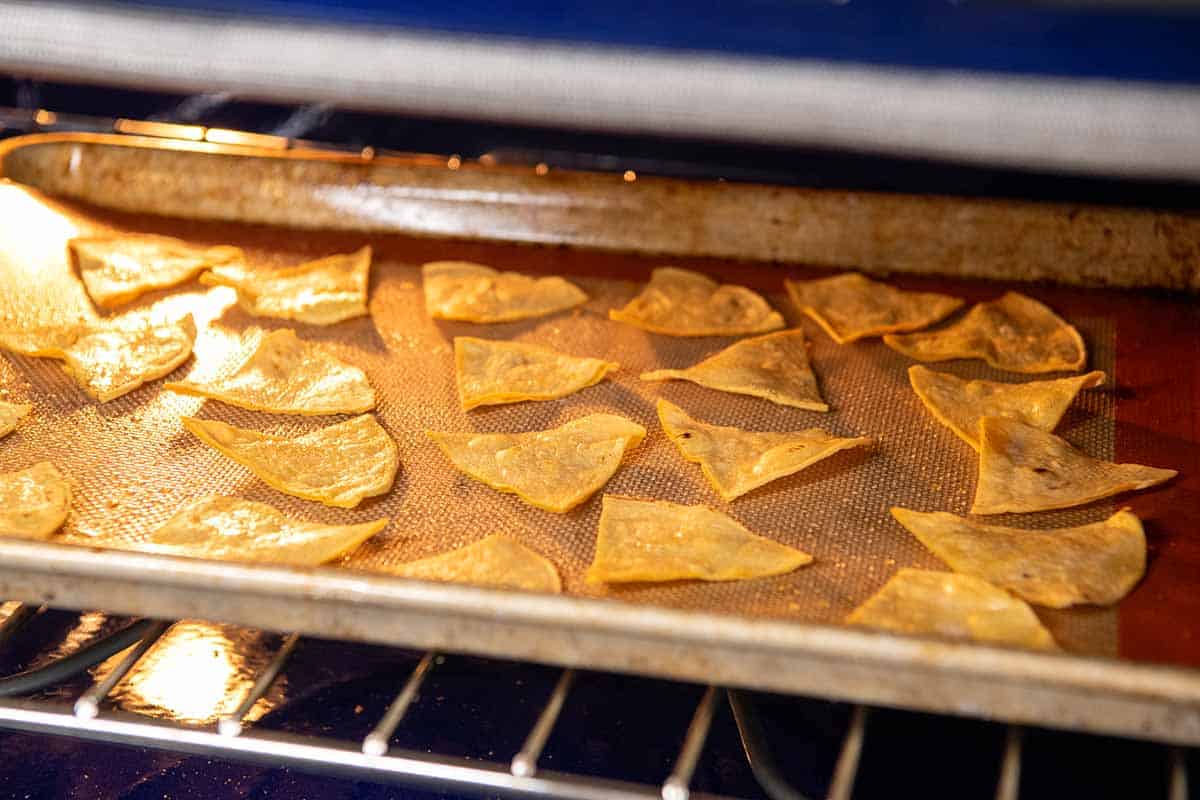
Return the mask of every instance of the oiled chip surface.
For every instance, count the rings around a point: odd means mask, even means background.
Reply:
[[[28,404],[15,404],[4,401],[0,401],[0,439],[13,431],[20,420],[29,414],[32,410],[32,406]]]
[[[172,391],[209,398],[250,410],[299,415],[320,415],[366,412],[375,406],[375,395],[362,369],[343,362],[320,346],[300,339],[290,330],[278,330],[263,336],[252,354],[231,375],[203,384],[187,381],[168,383],[165,388]],[[246,332],[247,337],[261,335],[257,328]]]
[[[646,381],[685,380],[716,390],[759,397],[778,404],[816,411],[828,411],[829,407],[822,399],[815,374],[809,362],[805,339],[802,330],[795,329],[742,340],[691,367],[684,369],[665,369],[642,373],[640,379]]]
[[[427,315],[434,318],[482,323],[498,323],[540,317],[575,307],[587,301],[587,295],[575,285],[558,276],[536,278],[515,272],[502,272],[483,265],[467,262],[441,261],[424,264],[422,270]]]
[[[859,273],[845,273],[834,277],[805,281],[785,280],[785,287],[793,303],[816,322],[840,345],[863,338],[898,332],[919,330],[944,318],[963,304],[961,299],[943,294],[902,290],[867,278]]]
[[[813,561],[810,555],[753,533],[729,516],[700,505],[687,506],[664,501],[652,501],[604,495],[594,560],[587,573],[587,580],[594,583],[657,582],[690,579],[710,581],[726,581],[772,576],[790,572]]]
[[[113,400],[149,382],[170,374],[191,355],[197,332],[191,314],[172,322],[156,321],[144,315],[129,315],[85,332],[62,352],[64,367],[88,394],[102,402]]]
[[[784,320],[761,295],[745,287],[719,284],[702,274],[673,267],[663,267],[653,270],[650,281],[639,294],[623,308],[610,310],[609,317],[655,333],[676,336],[729,336],[769,332],[784,327]]]
[[[529,504],[548,511],[565,512],[585,501],[610,479],[620,464],[625,452],[640,443],[646,432],[643,427],[623,417],[609,414],[595,414],[573,420],[555,429],[515,434],[427,433],[459,470],[499,491],[515,494]]]
[[[519,589],[529,591],[557,593],[561,591],[561,581],[554,565],[547,559],[528,547],[512,539],[498,535],[491,535],[467,546],[434,556],[392,567],[386,570],[394,574],[417,579],[464,583],[482,586]]]
[[[287,494],[337,507],[350,508],[357,506],[364,498],[384,494],[392,487],[399,465],[398,449],[394,441],[371,414],[364,415],[295,437],[277,436],[235,427],[218,421],[184,417],[182,424],[201,440],[235,461],[249,468],[255,475],[274,488]]]
[[[497,341],[457,336],[454,341],[457,382],[461,405],[465,411],[478,406],[557,399],[597,383],[609,373],[619,368],[618,364],[601,359],[572,356],[546,347],[507,341]]]
[[[903,568],[876,593],[849,615],[846,623],[913,635],[932,635],[970,639],[981,642],[1047,650],[1057,649],[1057,645],[1028,604],[984,580],[968,575]]]
[[[220,560],[255,562],[291,566],[317,566],[348,553],[387,526],[389,520],[381,519],[354,525],[326,525],[290,519],[270,505],[227,496],[211,495],[197,499],[186,505],[161,527],[136,546],[140,550],[166,554]]]
[[[707,424],[694,419],[679,407],[664,399],[659,399],[657,405],[659,418],[666,433],[687,460],[699,463],[703,473],[724,500],[730,501],[769,482],[795,473],[841,450],[869,444],[872,440],[866,437],[839,438],[817,428],[791,432],[759,432]]]
[[[1127,491],[1145,489],[1175,477],[1177,471],[1134,464],[1118,464],[1092,458],[1082,453],[1057,436],[1019,422],[1002,418],[985,418],[980,422],[981,442],[978,483],[972,513],[985,514],[1031,512],[1075,506]]]
[[[51,462],[41,462],[21,471],[0,474],[0,536],[42,540],[47,538],[62,526],[69,512],[71,497],[70,484]]]
[[[236,290],[239,305],[249,313],[258,316],[284,319],[319,325],[327,325],[367,314],[367,295],[372,251],[367,245],[354,253],[334,255],[295,266],[267,271],[250,270],[240,263],[214,267],[200,278],[203,284],[231,286]]]
[[[177,239],[151,235],[123,235],[107,237],[83,237],[70,240],[68,246],[75,259],[82,281],[94,302],[102,308],[110,308],[129,302],[147,291],[171,287],[189,280],[203,270],[219,265],[240,263],[244,255],[239,248],[230,246],[198,247]]]
[[[924,405],[936,419],[977,450],[979,446],[979,421],[985,417],[1001,417],[1015,420],[1048,432],[1053,431],[1080,390],[1103,384],[1105,372],[1097,371],[1070,378],[1019,383],[1004,383],[982,380],[965,380],[949,374],[934,371],[916,364],[907,370],[911,385]]]
[[[1082,526],[1045,530],[1028,530],[990,525],[944,512],[925,513],[894,507],[890,513],[934,554],[957,572],[980,578],[1009,591],[1034,604],[1058,608],[1079,604],[1109,605],[1123,598],[1143,576],[1146,557],[1146,544],[1141,523],[1133,513],[1122,510],[1104,521]]]
[[[978,358],[999,369],[1021,373],[1035,373],[1079,370],[1086,364],[1086,351],[1080,333],[1043,304],[1020,293],[1008,292],[999,299],[977,304],[965,316],[941,330],[883,337],[889,347],[920,361]]]
[[[62,358],[64,351],[89,330],[94,323],[78,322],[56,326],[46,326],[23,329],[0,330],[0,348],[25,356]]]

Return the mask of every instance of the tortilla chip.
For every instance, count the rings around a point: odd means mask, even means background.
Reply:
[[[164,387],[171,391],[218,400],[227,404],[255,411],[314,416],[368,411],[375,406],[375,394],[362,370],[343,362],[318,345],[301,340],[291,329],[275,330],[262,337],[256,349],[230,376],[204,384],[187,381],[169,383]],[[259,328],[246,331],[246,337],[261,336]]]
[[[985,418],[980,421],[981,442],[978,485],[971,514],[1021,513],[1071,507],[1127,491],[1145,489],[1168,480],[1176,475],[1177,471],[1132,464],[1117,464],[1092,458],[1080,452],[1059,437],[1017,421],[1000,418]]]
[[[25,539],[45,540],[64,524],[70,508],[71,490],[69,483],[54,465],[49,462],[41,462],[24,470],[0,474],[0,535]]]
[[[1030,603],[1061,609],[1076,604],[1110,605],[1122,599],[1144,575],[1146,544],[1141,523],[1135,515],[1122,509],[1105,521],[1082,526],[1045,530],[1028,530],[984,524],[974,520],[942,512],[924,513],[893,506],[890,513],[927,548],[957,572],[980,578],[1020,596]]]
[[[604,495],[594,559],[587,572],[586,580],[591,583],[658,582],[691,579],[710,581],[727,581],[773,576],[790,572],[813,561],[810,555],[752,533],[730,517],[701,505],[686,506],[664,501],[648,501],[610,495]]]
[[[846,623],[913,635],[931,635],[971,639],[980,642],[1054,651],[1058,646],[1028,604],[986,581],[969,575],[904,568],[900,570],[876,593],[849,615]]]
[[[574,420],[554,429],[517,434],[427,433],[459,470],[501,492],[513,493],[529,504],[548,511],[563,513],[585,501],[613,476],[626,451],[641,442],[646,432],[644,428],[625,418],[609,414],[594,414]]]
[[[651,279],[642,292],[623,308],[609,310],[610,319],[624,322],[654,333],[682,337],[743,335],[773,331],[784,327],[783,317],[771,308],[762,296],[744,287],[733,285],[720,285],[703,274],[672,267],[653,269]]]
[[[1080,390],[1103,384],[1105,372],[1095,371],[1077,377],[1020,383],[1005,383],[980,380],[965,380],[949,374],[934,371],[915,364],[908,371],[910,382],[917,395],[932,415],[975,449],[979,450],[978,430],[980,418],[999,417],[1016,420],[1048,432],[1053,431]]]
[[[899,335],[886,335],[883,340],[889,347],[919,361],[942,361],[952,359],[979,358],[996,368],[1017,373],[1036,373],[1079,370],[1086,364],[1086,350],[1080,334],[1045,305],[1022,294],[1009,292],[997,300],[977,304],[963,317],[945,328],[936,331]]]
[[[785,287],[793,303],[817,323],[840,345],[860,339],[890,333],[920,330],[942,319],[964,304],[961,299],[937,293],[906,291],[867,278],[857,273],[846,273],[829,278],[805,281],[785,280]]]
[[[693,366],[682,370],[666,369],[642,373],[639,378],[644,381],[685,380],[716,390],[759,397],[781,405],[816,411],[828,411],[829,407],[822,399],[814,372],[810,366],[803,331],[795,329],[742,340]]]
[[[399,458],[397,445],[371,414],[362,415],[297,437],[276,436],[231,426],[218,421],[184,417],[182,424],[202,441],[251,471],[270,486],[287,494],[341,508],[354,508],[365,498],[385,494],[392,486],[399,467]]]
[[[244,255],[239,248],[230,246],[198,247],[177,239],[152,235],[121,235],[106,237],[83,237],[70,240],[68,246],[87,291],[97,306],[108,309],[129,302],[148,291],[171,287],[187,281],[205,269],[219,265],[240,263]]]
[[[367,314],[367,294],[372,250],[368,245],[352,253],[335,255],[291,267],[267,271],[253,271],[238,263],[214,267],[200,278],[205,285],[223,285],[233,287],[237,292],[239,306],[252,315],[291,320],[318,325],[328,325]]]
[[[619,368],[619,364],[600,359],[570,356],[545,347],[506,341],[494,341],[468,337],[456,337],[454,341],[458,389],[463,411],[480,406],[557,399],[598,383],[609,373]]]
[[[88,394],[101,402],[111,401],[172,372],[191,355],[197,332],[192,316],[188,314],[176,322],[157,322],[144,315],[130,315],[84,333],[62,352],[64,367]]]
[[[818,429],[779,433],[746,431],[738,428],[712,425],[694,420],[680,408],[664,399],[659,399],[657,405],[659,418],[666,433],[678,447],[686,460],[699,463],[704,475],[725,501],[729,501],[779,478],[793,474],[842,450],[871,443],[870,437],[838,438]]]
[[[354,525],[326,525],[289,519],[270,505],[226,496],[209,495],[188,503],[160,528],[136,545],[136,549],[156,553],[226,561],[240,561],[289,566],[318,566],[348,553],[386,527],[389,521],[385,518]]]
[[[65,350],[89,330],[92,326],[80,320],[79,322],[57,326],[44,326],[22,329],[11,329],[0,331],[0,348],[25,356],[40,357],[62,358]]]
[[[31,412],[32,406],[28,404],[15,404],[4,401],[0,401],[0,439],[13,431],[16,427],[19,421]]]
[[[439,261],[425,264],[422,269],[427,314],[432,318],[482,323],[499,323],[541,317],[578,306],[587,301],[587,295],[573,284],[558,276],[535,278],[515,272],[501,272],[480,264],[454,261]]]
[[[514,540],[498,535],[490,535],[470,545],[434,556],[388,568],[390,573],[415,579],[465,583],[474,585],[553,593],[561,592],[561,580],[553,564],[535,551]]]

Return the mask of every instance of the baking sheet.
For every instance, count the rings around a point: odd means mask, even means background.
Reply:
[[[417,264],[444,251],[463,257],[462,245],[367,234],[307,232],[116,213],[47,198],[18,185],[0,187],[0,314],[10,317],[94,314],[67,266],[63,244],[71,235],[108,230],[142,230],[182,236],[198,243],[239,243],[256,265],[276,266],[372,243],[380,254],[372,271],[371,317],[326,328],[296,326],[303,337],[325,342],[347,361],[363,366],[382,398],[378,416],[400,445],[403,468],[393,491],[350,512],[278,494],[178,428],[178,416],[194,413],[272,432],[294,433],[332,422],[258,414],[165,392],[155,383],[110,404],[94,405],[55,362],[4,355],[0,376],[11,400],[34,402],[34,418],[0,446],[0,469],[14,469],[50,455],[75,481],[79,492],[63,541],[99,546],[129,546],[195,495],[216,491],[268,502],[300,518],[352,522],[387,515],[393,525],[334,571],[209,570],[183,563],[151,576],[149,559],[60,547],[6,546],[0,585],[15,596],[98,603],[113,610],[191,614],[269,626],[271,620],[306,632],[491,653],[904,704],[1178,738],[1200,736],[1200,715],[1168,707],[1200,691],[1192,674],[1093,674],[1104,661],[1080,661],[1078,673],[1040,660],[1057,658],[1011,653],[1021,665],[1044,664],[1017,679],[996,651],[969,645],[923,643],[917,651],[891,636],[832,635],[799,623],[836,623],[901,565],[939,567],[886,513],[890,504],[965,512],[974,488],[974,452],[924,412],[905,379],[907,360],[874,341],[838,348],[774,291],[770,301],[811,336],[813,361],[833,413],[806,412],[680,383],[640,383],[642,370],[690,364],[734,340],[662,338],[606,320],[607,309],[629,299],[657,260],[624,258],[599,271],[572,253],[473,245],[466,254],[501,266],[568,274],[593,296],[584,309],[540,320],[495,326],[432,322],[424,315]],[[729,512],[754,530],[815,554],[816,564],[779,578],[727,584],[686,583],[606,589],[581,582],[590,555],[600,497],[565,516],[538,511],[454,472],[423,434],[424,429],[506,431],[548,427],[600,409],[623,413],[645,425],[651,435],[629,457],[605,491],[709,505]],[[666,396],[703,420],[771,431],[819,425],[837,433],[875,435],[874,448],[845,453],[725,505],[661,434],[652,406],[657,396]],[[458,411],[452,367],[451,338],[464,334],[529,341],[621,362],[614,379],[560,401]],[[540,598],[454,587],[394,593],[395,581],[356,580],[381,566],[450,549],[492,532],[509,533],[544,553],[561,569],[570,598]],[[193,360],[172,376],[216,374],[248,326],[280,327],[243,314],[227,289],[203,290],[194,284],[133,304],[174,314],[191,309],[204,329]],[[1069,653],[1110,657],[1118,652],[1119,612],[1111,608],[1039,612]],[[1061,428],[1066,437],[1097,457],[1113,457],[1115,394],[1112,389],[1082,393]],[[1088,339],[1091,367],[1113,372],[1117,339],[1110,304],[1077,302],[1064,311]],[[1082,676],[1112,695],[1133,690],[1138,712],[1051,693],[1052,703],[1037,693],[1059,680],[1077,694]],[[1008,519],[1032,527],[1082,523],[1107,516],[1112,503]],[[841,650],[819,675],[768,667],[751,649],[766,648],[798,669],[806,657],[831,658],[831,641]],[[953,363],[942,367],[963,376],[1013,379],[979,364]],[[951,284],[974,300],[1000,293],[1002,286]],[[232,577],[207,593],[196,581],[218,574]],[[738,266],[682,264],[736,276]],[[986,674],[997,669],[1009,686],[988,686]],[[487,620],[464,619],[473,602]],[[371,613],[389,606],[394,625]]]

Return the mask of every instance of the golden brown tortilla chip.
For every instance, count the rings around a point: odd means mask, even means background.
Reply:
[[[250,329],[243,335],[248,339],[261,336],[256,349],[231,375],[205,383],[187,381],[168,383],[163,387],[170,391],[218,400],[227,404],[251,410],[285,414],[318,415],[366,412],[375,406],[375,394],[363,371],[338,359],[318,345],[299,339],[291,329],[281,329],[262,336],[260,329]]]
[[[977,304],[964,316],[941,330],[900,335],[890,334],[883,337],[886,345],[914,359],[928,362],[955,359],[979,358],[996,368],[1017,373],[1036,373],[1079,370],[1086,364],[1086,350],[1080,334],[1045,305],[1022,294],[1009,292],[997,300]]]
[[[815,374],[810,365],[803,331],[795,329],[742,340],[689,368],[657,370],[640,374],[642,381],[685,380],[716,390],[759,397],[778,404],[816,411],[828,411],[829,407],[822,399]]]
[[[1016,420],[1048,432],[1053,431],[1080,390],[1103,384],[1105,372],[1097,371],[1070,378],[1020,383],[1005,383],[982,380],[965,380],[949,374],[934,371],[915,364],[908,369],[909,380],[917,395],[932,415],[975,449],[979,449],[978,432],[979,420],[985,417],[1001,417]]]
[[[215,266],[201,277],[201,284],[230,286],[236,290],[239,305],[251,315],[291,320],[318,325],[328,325],[367,314],[367,294],[372,251],[368,245],[352,253],[334,255],[286,268],[271,270],[249,270],[241,262]]]
[[[13,431],[16,427],[19,421],[30,413],[32,409],[31,404],[15,404],[4,401],[0,401],[0,439]]]
[[[51,462],[39,462],[31,467],[19,471],[0,474],[0,536],[39,540],[47,539],[64,524],[69,512],[71,499],[71,488],[69,483]]]
[[[544,316],[575,307],[587,301],[587,295],[573,284],[558,276],[535,278],[515,272],[500,272],[484,265],[467,262],[443,261],[424,264],[422,270],[427,313],[433,318],[483,323],[507,322]]]
[[[900,570],[876,593],[849,615],[846,623],[911,635],[930,635],[971,639],[980,642],[1045,650],[1057,650],[1057,645],[1028,604],[986,581],[969,575],[904,568]]]
[[[893,506],[890,513],[925,546],[957,572],[971,575],[1013,592],[1030,603],[1057,608],[1080,604],[1109,605],[1122,599],[1143,576],[1146,557],[1146,544],[1141,524],[1137,517],[1124,509],[1104,521],[1081,526],[1044,530],[1029,530],[983,524],[975,520],[941,512],[923,513]]]
[[[461,405],[464,411],[480,406],[557,399],[598,383],[609,373],[619,368],[618,364],[600,359],[571,356],[546,347],[507,341],[496,341],[467,337],[456,337],[454,341],[457,380]]]
[[[1092,458],[1080,452],[1059,437],[1017,421],[1001,418],[985,418],[980,422],[981,442],[978,485],[971,513],[986,514],[1031,512],[1075,506],[1127,491],[1145,489],[1175,477],[1177,471],[1132,464],[1117,464]]]
[[[199,247],[174,238],[153,235],[131,234],[103,237],[82,237],[69,240],[68,247],[75,260],[83,283],[96,305],[108,309],[131,301],[147,291],[172,287],[189,280],[204,269],[218,265],[240,263],[244,257],[240,248],[229,246]]]
[[[721,285],[699,273],[672,267],[663,267],[654,270],[647,286],[623,308],[610,310],[609,317],[658,334],[687,337],[702,336],[729,336],[762,333],[784,328],[782,315],[772,309],[763,297],[747,288],[733,285]]]
[[[906,291],[869,279],[858,273],[846,273],[829,278],[805,281],[785,280],[785,287],[793,303],[816,322],[840,345],[863,338],[898,332],[919,330],[944,318],[963,304],[961,299],[937,293]]]
[[[564,513],[584,502],[612,477],[626,452],[641,442],[646,432],[641,426],[623,417],[610,414],[594,414],[573,420],[555,429],[514,434],[490,434],[426,432],[456,468],[499,491],[515,494],[530,505],[549,511]]]
[[[838,438],[818,429],[789,432],[759,432],[702,423],[690,417],[680,407],[660,398],[657,404],[658,415],[665,431],[686,459],[700,464],[704,475],[725,501],[729,501],[779,478],[793,474],[844,449],[866,445],[872,441],[868,437]]]
[[[599,526],[595,557],[587,573],[587,580],[592,583],[655,582],[691,579],[714,581],[740,580],[784,574],[812,562],[810,555],[752,533],[730,517],[701,505],[688,506],[662,501],[648,501],[605,494]]]
[[[159,322],[140,314],[131,314],[85,332],[61,352],[64,367],[88,394],[101,402],[108,402],[172,372],[190,356],[197,334],[195,324],[190,314],[175,322]]]
[[[415,579],[465,583],[474,585],[553,593],[561,592],[561,580],[553,564],[535,551],[516,541],[500,535],[490,535],[470,545],[437,555],[387,568],[390,573]]]

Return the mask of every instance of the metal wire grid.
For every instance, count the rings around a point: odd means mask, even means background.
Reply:
[[[664,800],[718,797],[690,791],[713,718],[721,703],[728,701],[752,772],[765,794],[775,800],[808,800],[788,783],[775,764],[762,728],[742,692],[707,686],[682,737],[672,770],[658,786],[543,769],[538,763],[577,677],[574,669],[562,670],[523,743],[507,764],[396,748],[390,743],[438,660],[434,652],[424,653],[369,734],[357,741],[255,730],[246,716],[279,677],[300,641],[299,634],[287,634],[234,711],[219,718],[214,726],[196,727],[104,708],[105,700],[169,629],[171,622],[143,620],[82,647],[81,651],[20,675],[0,679],[0,728],[48,734],[299,769],[408,786],[504,797],[554,797],[582,800],[660,797]],[[852,710],[827,793],[828,800],[851,800],[872,712],[858,705]],[[73,704],[19,698],[39,689],[48,688],[123,651],[114,668],[78,695]],[[996,800],[1019,800],[1024,732],[1019,726],[1008,726],[995,793]],[[1187,760],[1182,749],[1169,748],[1167,800],[1185,800],[1188,796]],[[0,647],[4,647],[40,609],[17,603],[0,626]]]

